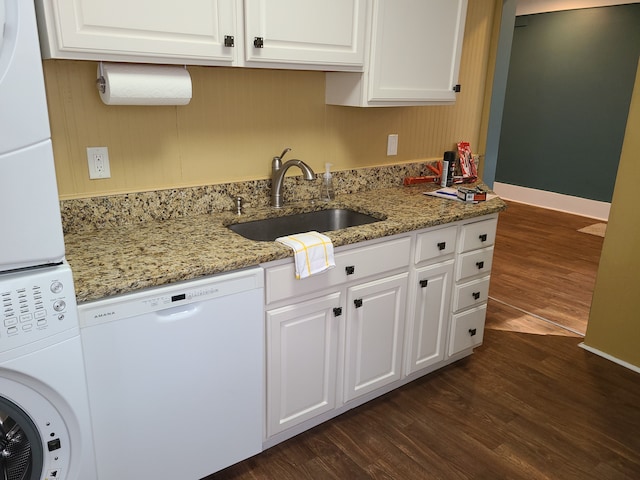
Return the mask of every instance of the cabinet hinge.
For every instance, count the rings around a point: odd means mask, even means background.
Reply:
[[[234,47],[234,36],[226,35],[224,37],[224,46],[227,47]]]

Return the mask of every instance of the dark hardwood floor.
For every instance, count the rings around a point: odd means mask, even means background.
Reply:
[[[503,309],[512,307],[566,327],[583,335],[586,331],[591,302],[603,241],[603,237],[579,232],[580,228],[597,223],[597,220],[508,201],[508,209],[500,214],[496,239],[489,296],[494,300],[493,305]]]
[[[545,317],[576,330],[585,328],[602,239],[576,230],[596,221],[511,203],[499,223],[484,344],[470,357],[431,374],[210,477],[206,480],[399,479],[592,479],[605,480],[640,479],[640,375],[577,347],[582,337],[539,318]]]

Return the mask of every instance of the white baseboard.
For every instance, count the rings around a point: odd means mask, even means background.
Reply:
[[[602,221],[608,221],[610,211],[611,203],[586,199],[578,197],[503,183],[495,182],[493,186],[494,192],[504,199],[559,211],[591,218]]]
[[[640,367],[629,363],[619,359],[599,350],[594,348],[587,345],[582,342],[578,346],[592,353],[602,357],[613,362],[622,366],[635,372],[640,373]]]

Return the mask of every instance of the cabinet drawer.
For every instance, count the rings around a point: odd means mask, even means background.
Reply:
[[[476,305],[480,305],[484,303],[488,300],[488,296],[490,280],[490,275],[482,278],[456,286],[454,293],[453,310],[455,312]]]
[[[465,252],[476,249],[487,247],[494,244],[497,225],[497,218],[494,218],[469,224],[463,225],[461,229],[460,242],[460,252]]]
[[[266,272],[266,302],[270,303],[288,298],[315,292],[347,282],[382,273],[396,269],[408,267],[410,259],[410,237],[404,237],[393,240],[361,247],[341,252],[335,254],[336,267],[324,273],[299,280],[295,280],[294,266],[293,262],[275,267],[267,267]]]
[[[481,274],[485,274],[490,272],[492,264],[493,252],[493,247],[483,249],[465,253],[460,255],[458,261],[456,268],[456,281],[469,277]]]
[[[454,253],[457,230],[457,227],[450,227],[422,233],[417,235],[417,239],[415,261],[417,263],[435,258],[442,257]]]
[[[449,356],[454,355],[470,348],[474,348],[482,343],[486,313],[486,305],[481,306],[473,309],[453,316],[451,325],[449,347]]]

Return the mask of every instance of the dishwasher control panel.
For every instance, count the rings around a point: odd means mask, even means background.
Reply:
[[[132,317],[146,313],[164,310],[171,308],[230,295],[258,288],[264,288],[264,274],[262,268],[252,268],[198,279],[175,283],[167,286],[155,287],[118,296],[81,304],[78,306],[80,326],[85,327]]]
[[[44,267],[0,274],[0,352],[2,352],[46,338],[58,333],[78,326],[76,311],[76,304],[72,274],[68,266],[63,264],[59,266]]]

